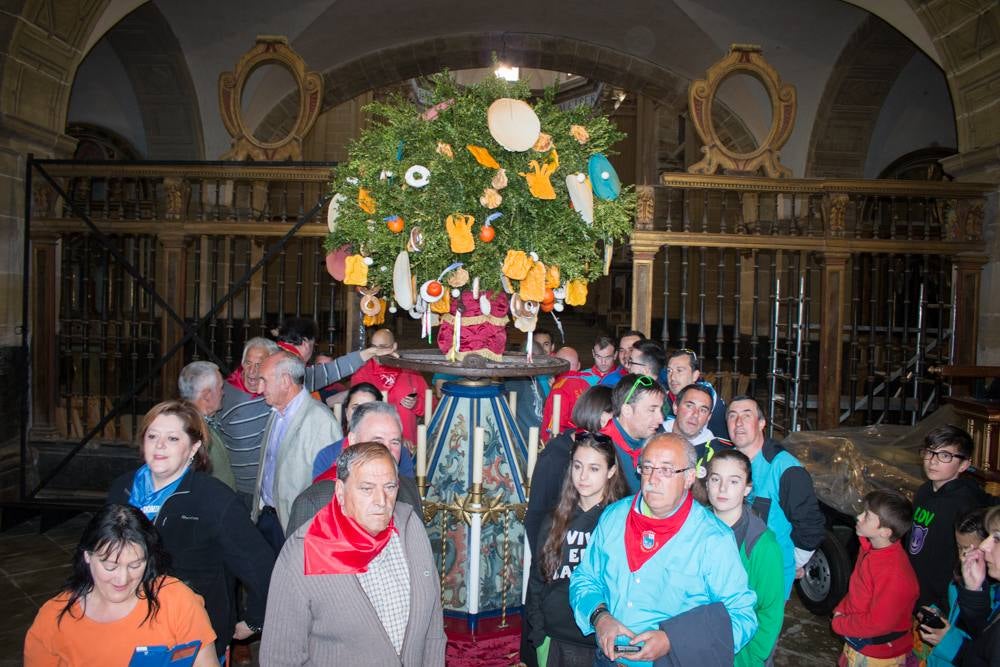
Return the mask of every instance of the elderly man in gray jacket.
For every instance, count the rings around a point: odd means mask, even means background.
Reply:
[[[251,516],[276,551],[280,551],[294,499],[312,483],[312,464],[319,450],[332,441],[340,439],[342,435],[340,426],[327,406],[311,397],[303,385],[305,366],[300,357],[281,350],[267,358],[260,370],[260,386],[265,401],[272,411],[263,436]]]
[[[430,545],[422,523],[409,504],[397,503],[398,475],[396,460],[383,444],[371,442],[345,448],[338,458],[335,494],[329,505],[289,537],[273,570],[260,652],[260,664],[272,667],[296,665],[343,665],[381,667],[403,666],[435,667],[444,666],[446,639],[444,632],[439,582]]]

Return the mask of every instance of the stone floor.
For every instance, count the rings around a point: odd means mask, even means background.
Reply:
[[[68,573],[71,555],[89,516],[81,515],[42,534],[38,533],[38,520],[23,523],[0,535],[0,598],[6,611],[0,624],[0,667],[13,667],[22,663],[22,650],[24,635],[40,605],[57,592]],[[830,631],[827,619],[814,616],[805,610],[794,595],[787,608],[785,622],[775,659],[776,667],[828,667],[835,664],[841,643]]]

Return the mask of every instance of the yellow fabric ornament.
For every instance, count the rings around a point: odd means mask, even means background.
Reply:
[[[470,215],[456,214],[448,216],[446,220],[446,229],[450,239],[450,245],[452,252],[459,254],[472,252],[475,248],[475,243],[472,235],[471,228],[475,221],[474,217]]]
[[[556,195],[552,184],[550,180],[552,175],[559,166],[559,161],[557,152],[554,148],[545,162],[541,164],[536,160],[531,160],[529,164],[533,170],[529,173],[518,172],[527,181],[531,194],[536,198],[546,200],[556,199]]]
[[[544,264],[536,261],[528,272],[524,279],[520,280],[519,291],[519,295],[523,300],[539,302],[543,300],[545,295],[545,283],[546,269]]]
[[[567,305],[574,306],[584,305],[586,301],[588,293],[588,288],[587,283],[581,280],[572,280],[567,284],[566,291],[566,297],[565,301]]]
[[[509,278],[515,280],[523,280],[532,266],[532,261],[524,251],[516,250],[508,250],[502,268],[502,273]]]
[[[361,210],[370,215],[375,213],[376,205],[374,198],[370,194],[367,189],[360,188],[358,192],[357,202]]]
[[[378,313],[374,315],[363,315],[363,322],[364,326],[368,327],[380,325],[384,323],[387,309],[387,303],[386,299],[377,299],[380,307]]]
[[[487,168],[494,169],[500,169],[500,165],[493,157],[486,148],[480,146],[468,145],[466,147],[480,165]]]
[[[365,256],[358,254],[347,257],[345,261],[345,275],[343,283],[347,285],[366,285],[368,277],[368,265],[364,262]]]
[[[547,269],[545,280],[545,287],[549,289],[554,289],[560,286],[560,270],[558,266],[554,265],[549,265]]]
[[[430,303],[430,310],[435,313],[442,314],[448,314],[450,311],[450,292],[446,289],[443,294],[442,298],[438,299],[437,301]]]

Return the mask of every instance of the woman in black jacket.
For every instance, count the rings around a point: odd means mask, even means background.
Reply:
[[[153,521],[172,560],[171,572],[202,597],[216,636],[216,652],[221,658],[233,638],[244,639],[261,630],[265,614],[266,600],[275,554],[250,520],[246,507],[229,487],[205,472],[209,465],[202,444],[209,439],[205,422],[193,406],[185,401],[167,401],[154,406],[143,420],[139,434],[140,452],[145,462],[139,469],[121,476],[113,482],[107,502],[134,505]],[[247,590],[246,620],[237,622],[235,582],[238,578]]]
[[[530,642],[536,649],[539,667],[567,667],[588,666],[593,663],[595,646],[593,637],[585,637],[576,625],[568,596],[570,575],[579,562],[605,506],[627,495],[627,486],[618,468],[614,444],[608,436],[599,433],[577,432],[571,450],[571,463],[564,477],[559,501],[553,513],[544,520],[537,542],[542,547],[532,563],[526,606]]]
[[[962,585],[958,586],[959,626],[971,637],[962,646],[954,662],[963,667],[985,667],[1000,664],[1000,600],[990,595],[1000,590],[990,585],[990,579],[1000,582],[1000,507],[993,507],[986,512],[983,522],[988,535],[978,547],[969,551],[962,559]]]

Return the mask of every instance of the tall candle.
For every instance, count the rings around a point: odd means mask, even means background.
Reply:
[[[333,412],[335,419],[338,424],[342,423],[343,405],[342,403],[336,403],[333,407]]]
[[[539,428],[532,426],[529,429],[526,479],[530,482],[537,459],[539,438]]]
[[[561,414],[561,400],[562,402],[561,394],[556,393],[552,396],[553,400],[553,410],[551,419],[550,430],[552,437],[558,436],[560,432]]]
[[[476,427],[474,432],[472,456],[472,484],[482,484],[485,431],[482,427]]]
[[[432,415],[433,407],[433,390],[429,388],[425,390],[424,401],[424,423],[429,426]]]
[[[424,423],[417,427],[416,474],[417,477],[426,477],[427,461],[427,427]]]
[[[510,391],[508,395],[509,404],[509,408],[511,413],[511,417],[512,421],[516,422],[517,406],[517,391]]]
[[[384,402],[388,402],[388,391],[386,390],[381,391],[382,397],[382,401]]]

